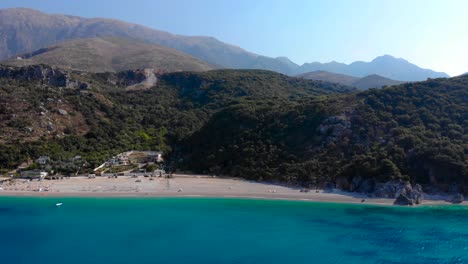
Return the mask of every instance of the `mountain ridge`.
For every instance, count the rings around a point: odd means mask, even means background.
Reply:
[[[322,63],[316,62],[310,63],[306,63],[301,66],[301,70],[306,72],[321,71],[325,71],[352,76],[357,77],[363,77],[374,74],[391,79],[401,81],[423,81],[429,78],[444,78],[451,77],[447,74],[442,72],[436,72],[432,70],[420,68],[404,59],[394,57],[390,55],[385,55],[374,58],[371,62],[356,61],[349,64],[341,63],[333,61],[328,63]]]
[[[81,38],[104,37],[117,37],[135,39],[176,49],[199,59],[220,67],[238,69],[258,69],[271,70],[290,75],[294,75],[317,70],[322,70],[359,77],[363,77],[372,74],[377,74],[387,78],[405,81],[417,81],[429,78],[448,77],[446,73],[440,73],[430,70],[422,69],[413,64],[399,60],[388,59],[382,70],[377,69],[374,64],[378,64],[378,60],[373,62],[356,62],[349,65],[335,62],[327,63],[306,63],[300,66],[283,57],[277,58],[272,58],[253,53],[234,45],[223,42],[213,37],[176,35],[168,32],[154,29],[144,26],[115,19],[97,18],[86,18],[56,14],[47,14],[36,10],[24,9],[0,9],[0,59],[5,59],[21,53],[30,52],[53,45],[66,40]]]
[[[149,68],[161,71],[203,71],[215,69],[215,67],[205,62],[183,53],[174,49],[159,45],[146,43],[141,41],[122,38],[111,37],[95,38],[69,40],[29,53],[20,54],[13,58],[1,62],[10,65],[22,66],[38,64],[45,64],[62,68],[93,72],[115,72],[138,69]]]
[[[404,82],[394,80],[387,78],[374,74],[370,75],[360,78],[346,75],[342,74],[338,74],[325,71],[315,71],[297,75],[297,77],[314,80],[319,80],[334,83],[336,83],[352,87],[355,87],[362,90],[366,90],[372,88],[381,88],[381,87],[401,84]]]

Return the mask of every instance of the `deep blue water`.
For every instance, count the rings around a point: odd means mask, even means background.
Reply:
[[[290,201],[196,198],[155,198],[147,199],[125,198],[18,198],[0,197],[0,264],[45,263],[49,264],[64,263],[202,263],[206,264],[237,263],[403,263],[468,263],[468,208],[459,206],[432,206],[409,208]],[[64,202],[61,208],[54,207],[56,202]]]

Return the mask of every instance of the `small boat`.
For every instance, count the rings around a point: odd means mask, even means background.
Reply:
[[[62,206],[63,203],[58,203],[57,202],[56,207],[58,207]]]

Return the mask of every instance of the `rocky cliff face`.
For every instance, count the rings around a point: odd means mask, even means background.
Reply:
[[[60,87],[65,87],[69,79],[68,74],[60,70],[53,68],[49,66],[41,65],[31,65],[33,66],[21,67],[23,68],[4,66],[0,66],[0,78],[4,78],[13,79],[21,81],[39,81],[43,84]]]
[[[89,131],[84,117],[80,111],[76,110],[73,97],[78,89],[87,89],[89,85],[73,78],[71,73],[51,67],[43,65],[35,65],[19,68],[20,67],[0,66],[0,127],[1,133],[0,138],[0,142],[8,142],[13,139],[18,140],[31,141],[36,140],[41,137],[47,138],[54,137],[60,137],[71,133],[82,134]]]

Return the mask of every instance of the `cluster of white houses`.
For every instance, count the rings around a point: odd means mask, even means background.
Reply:
[[[158,151],[128,151],[119,154],[111,158],[93,171],[98,171],[105,167],[109,167],[130,165],[132,163],[159,163],[163,161],[162,157],[163,153]],[[32,179],[37,179],[41,180],[47,177],[48,173],[42,170],[25,170],[27,165],[18,167],[21,178]],[[35,162],[43,167],[51,162],[49,156],[40,156]],[[75,161],[82,158],[80,156],[76,156],[71,160]]]

